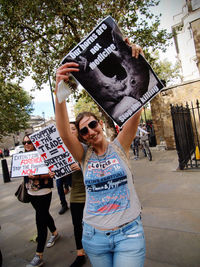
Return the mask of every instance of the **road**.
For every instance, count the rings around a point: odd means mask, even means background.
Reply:
[[[152,152],[153,156],[153,161],[149,162],[146,158],[142,157],[137,161],[133,160],[134,157],[131,151],[130,162],[133,170],[135,185],[143,208],[142,217],[145,232],[147,251],[145,267],[200,267],[200,171],[176,171],[178,164],[176,151],[158,151],[154,149]],[[0,221],[1,225],[0,238],[0,246],[3,256],[3,267],[19,267],[24,266],[31,260],[35,250],[36,244],[30,239],[35,235],[36,231],[33,209],[30,204],[24,204],[19,202],[14,195],[16,189],[22,178],[12,178],[10,183],[3,183],[2,172],[0,168]],[[44,256],[45,266],[56,267],[66,267],[71,264],[75,256],[75,244],[73,236],[73,230],[70,213],[69,211],[62,215],[58,215],[60,205],[56,188],[54,188],[51,209],[51,213],[54,218],[61,237],[54,247],[45,250]],[[88,260],[84,267],[89,267],[90,264]],[[10,167],[10,158],[7,158],[8,164]]]

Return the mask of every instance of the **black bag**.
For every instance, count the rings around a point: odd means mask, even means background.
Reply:
[[[24,180],[19,186],[16,192],[15,191],[15,195],[18,199],[20,201],[24,203],[29,203],[30,201],[30,196],[27,191],[27,189],[25,185]]]

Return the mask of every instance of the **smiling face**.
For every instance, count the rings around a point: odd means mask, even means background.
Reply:
[[[104,137],[102,128],[103,124],[103,122],[101,121],[98,122],[95,128],[92,129],[87,125],[91,123],[92,122],[97,120],[92,116],[89,117],[85,116],[80,120],[79,127],[79,131],[84,128],[86,127],[88,131],[87,134],[81,136],[87,143],[93,146],[100,144],[103,140]]]
[[[34,146],[28,136],[25,136],[23,141],[24,147],[26,152],[30,151],[34,151],[35,150]]]

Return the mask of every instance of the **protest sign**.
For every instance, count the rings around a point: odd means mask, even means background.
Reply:
[[[36,149],[39,153],[44,161],[49,170],[55,173],[55,178],[57,179],[62,177],[72,172],[72,171],[70,166],[74,163],[75,163],[74,159],[63,142],[54,124],[50,124],[41,130],[37,132],[32,134],[29,136]]]
[[[61,64],[68,62],[75,62],[79,64],[80,72],[72,72],[72,74],[75,78],[86,90],[98,105],[100,105],[107,114],[113,119],[115,123],[121,126],[159,92],[163,87],[163,85],[157,77],[148,63],[141,54],[138,59],[133,58],[131,48],[124,40],[122,35],[117,25],[112,18],[110,15],[94,28],[92,32],[73,49],[62,59]]]
[[[11,169],[11,176],[12,178],[17,177],[32,175],[48,174],[48,169],[41,157],[39,153],[36,151],[31,151],[33,152],[28,152],[15,154],[12,156]]]

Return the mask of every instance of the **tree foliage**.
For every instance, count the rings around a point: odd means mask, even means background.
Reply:
[[[142,110],[141,117],[141,121],[147,122],[145,121],[149,120],[153,120],[152,119],[151,109],[150,108],[146,108]]]
[[[96,114],[97,117],[102,118],[102,114],[98,106],[89,95],[85,90],[82,90],[79,96],[79,98],[74,106],[74,108],[75,116],[76,116],[80,113],[86,111],[92,112],[92,113]]]
[[[167,58],[166,60],[166,58],[162,60],[159,58],[159,53],[160,52],[156,51],[152,54],[153,59],[154,57],[153,68],[154,70],[160,79],[165,81],[166,83],[166,85],[168,85],[172,84],[177,81],[181,81],[182,80],[181,69],[181,65],[179,61],[177,59],[173,65]]]
[[[28,122],[30,118],[30,114],[32,110],[31,102],[31,98],[19,85],[10,83],[5,83],[2,78],[1,80],[0,78],[0,96],[1,94],[0,103],[0,140],[4,136],[17,132],[28,127]]]
[[[54,80],[55,75],[55,71],[58,66],[60,61],[86,34],[90,32],[97,23],[108,15],[110,15],[115,19],[125,36],[131,37],[132,41],[142,46],[147,53],[148,48],[165,50],[167,41],[170,37],[165,30],[159,30],[158,27],[160,23],[160,16],[154,16],[149,8],[158,5],[159,0],[145,0],[147,1],[136,0],[132,1],[128,0],[40,0],[16,0],[10,1],[4,0],[0,0],[0,71],[5,79],[10,79],[17,78],[20,82],[27,76],[32,76],[36,83],[38,88],[48,80],[48,67]],[[146,53],[147,57],[151,54]]]

